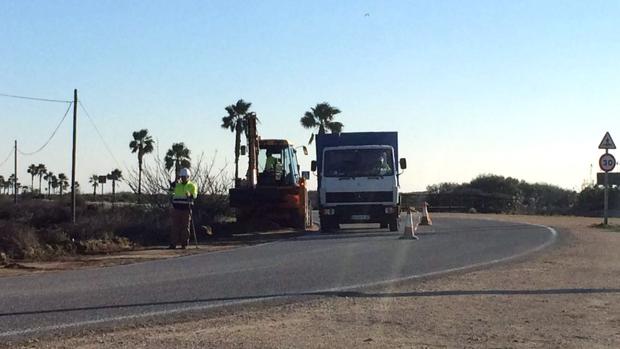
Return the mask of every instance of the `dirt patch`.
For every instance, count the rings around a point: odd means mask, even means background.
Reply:
[[[99,255],[86,255],[61,257],[54,261],[24,261],[12,262],[6,266],[0,268],[0,277],[9,276],[14,276],[46,272],[90,268],[103,267],[134,263],[152,260],[169,258],[233,248],[236,247],[232,245],[224,246],[203,246],[196,249],[192,246],[185,250],[177,249],[173,250],[169,250],[164,247],[159,247]]]
[[[600,219],[564,217],[503,216],[497,215],[462,215],[467,218],[492,219],[550,225],[561,231],[570,232],[570,237],[559,246],[537,254],[526,260],[494,266],[488,269],[411,282],[391,287],[274,306],[254,307],[250,310],[195,321],[149,327],[141,327],[55,340],[44,343],[32,342],[24,347],[49,348],[200,348],[343,348],[358,347],[383,348],[620,348],[620,233],[593,227]],[[433,215],[436,221],[446,216],[455,217],[460,215]]]
[[[200,242],[197,248],[191,243],[186,250],[178,249],[170,250],[163,246],[137,248],[130,251],[115,252],[104,254],[100,254],[69,256],[59,256],[52,261],[33,261],[25,260],[11,261],[6,265],[0,265],[0,277],[16,276],[47,272],[103,267],[143,262],[153,260],[171,258],[201,253],[205,253],[225,250],[264,243],[296,236],[304,233],[293,229],[281,229],[275,232],[263,233],[246,233],[224,238],[215,238],[206,242]],[[310,231],[317,231],[318,227],[314,226]]]

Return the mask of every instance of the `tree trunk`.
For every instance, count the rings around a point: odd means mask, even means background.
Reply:
[[[143,158],[139,157],[139,170],[138,187],[138,195],[142,194],[141,193],[141,186],[142,168],[142,159]]]
[[[31,189],[34,194],[34,175],[32,175],[31,178]]]
[[[240,153],[241,133],[241,128],[238,126],[236,128],[235,137],[236,135],[235,142],[235,182],[237,181],[238,177],[239,157]],[[241,125],[239,123],[240,122],[238,119],[237,123],[238,123],[237,125]]]
[[[96,187],[97,186],[93,185],[93,196],[96,196]]]
[[[112,187],[113,201],[115,201],[115,180],[112,180]]]
[[[39,176],[39,194],[41,194],[42,184],[42,176]]]

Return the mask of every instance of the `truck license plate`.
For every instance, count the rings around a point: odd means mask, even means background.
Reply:
[[[353,220],[369,220],[370,218],[370,216],[368,215],[352,215],[351,218]]]

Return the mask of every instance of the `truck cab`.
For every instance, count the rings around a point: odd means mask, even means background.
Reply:
[[[365,133],[349,133],[317,135],[317,161],[313,163],[312,169],[318,171],[319,212],[322,230],[327,231],[338,229],[340,224],[355,223],[379,223],[381,227],[396,231],[398,227],[398,221],[400,201],[398,170],[406,167],[405,159],[398,160],[397,132],[369,132]]]
[[[259,141],[257,186],[293,186],[298,184],[301,178],[300,169],[297,161],[296,150],[292,144],[286,140],[276,139],[269,139]]]

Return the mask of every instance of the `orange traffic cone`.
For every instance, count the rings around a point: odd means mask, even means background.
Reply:
[[[424,202],[422,213],[422,217],[421,220],[420,225],[432,225],[432,221],[428,211],[428,203],[426,202]]]
[[[418,238],[415,234],[419,220],[417,218],[416,223],[414,223],[412,212],[412,208],[408,208],[407,211],[407,216],[405,222],[404,232],[402,238],[403,239],[413,239],[417,240]]]

